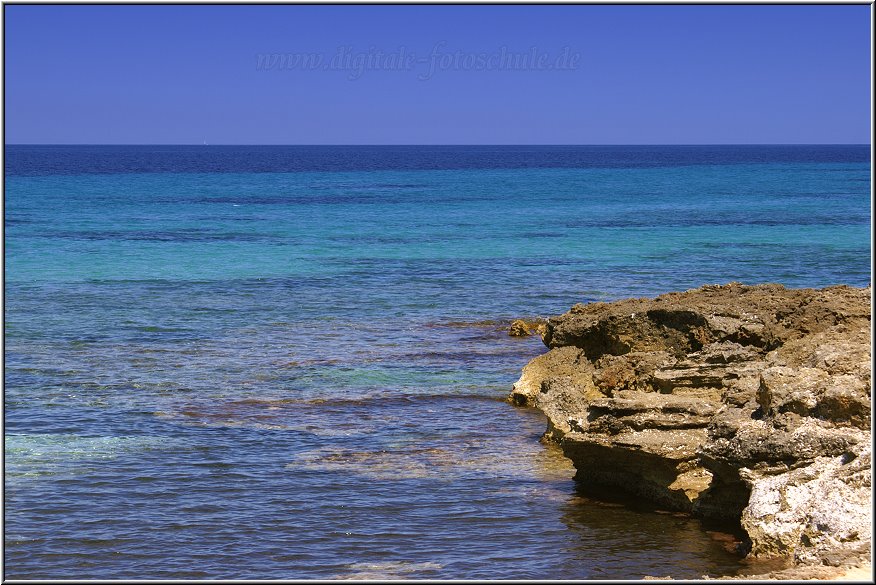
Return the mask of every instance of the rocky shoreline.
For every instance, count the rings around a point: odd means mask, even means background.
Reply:
[[[557,442],[578,469],[576,478],[583,489],[618,491],[665,509],[684,512],[706,519],[736,523],[748,535],[741,553],[757,559],[784,558],[793,564],[791,576],[771,575],[763,578],[806,578],[806,567],[812,575],[870,564],[872,521],[871,470],[871,288],[788,289],[776,284],[749,286],[732,282],[646,299],[576,305],[566,314],[549,319],[539,332],[550,351],[529,362],[509,397],[513,404],[541,409],[549,421],[543,440]]]

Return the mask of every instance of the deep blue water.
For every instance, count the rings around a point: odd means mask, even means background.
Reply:
[[[403,578],[610,579],[731,573],[743,565],[696,521],[600,504],[577,495],[568,461],[538,441],[544,418],[503,401],[526,361],[546,350],[537,339],[512,339],[504,333],[510,318],[558,314],[577,302],[650,295],[728,281],[783,283],[788,286],[865,285],[870,282],[870,147],[96,147],[11,146],[5,153],[5,577],[10,578]]]

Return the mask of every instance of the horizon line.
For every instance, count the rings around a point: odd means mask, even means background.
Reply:
[[[194,143],[53,143],[22,142],[24,143],[4,143],[4,147],[17,146],[200,146],[241,146],[316,147],[394,147],[405,146],[428,147],[465,147],[478,146],[501,147],[526,147],[537,146],[560,147],[612,147],[635,146],[865,146],[872,147],[872,143],[850,142],[816,142],[782,143],[778,142],[748,143],[568,143],[218,143],[214,144]]]

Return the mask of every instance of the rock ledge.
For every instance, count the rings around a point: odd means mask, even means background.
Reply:
[[[732,282],[646,299],[577,305],[564,315],[549,319],[542,339],[551,350],[528,363],[509,397],[514,404],[542,409],[549,421],[544,439],[559,443],[578,470],[576,478],[583,487],[619,490],[669,509],[688,512],[701,517],[738,522],[749,537],[748,554],[758,558],[786,557],[800,564],[838,566],[869,560],[872,524],[871,469],[871,288],[788,289],[776,284],[748,286]]]

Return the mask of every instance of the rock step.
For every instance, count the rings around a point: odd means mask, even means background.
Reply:
[[[630,391],[618,391],[614,397],[590,401],[587,430],[591,432],[616,435],[629,430],[638,431],[662,429],[672,431],[680,429],[705,428],[718,409],[718,404],[707,399],[692,397]]]

